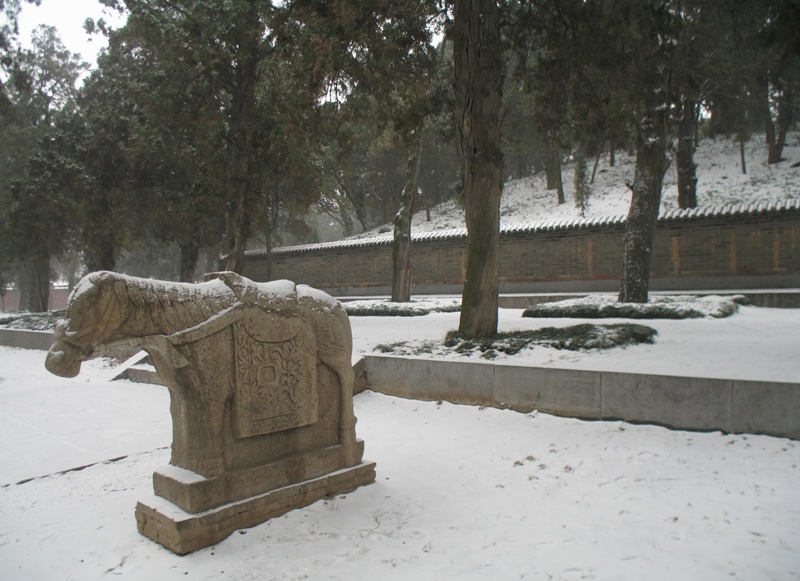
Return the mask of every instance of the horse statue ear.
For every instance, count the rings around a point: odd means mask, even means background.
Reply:
[[[208,282],[214,280],[221,279],[222,275],[226,273],[223,271],[217,271],[219,272],[214,272],[206,273],[204,276],[204,282]]]
[[[258,299],[258,289],[255,283],[232,271],[225,271],[221,272],[210,273],[205,276],[205,281],[216,279],[222,280],[234,293],[237,299],[243,303],[255,303]]]
[[[118,278],[116,274],[110,271],[96,271],[89,274],[88,277],[89,282],[90,282],[96,286],[99,286],[104,283],[110,280],[115,280]]]

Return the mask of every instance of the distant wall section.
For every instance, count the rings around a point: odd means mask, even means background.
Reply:
[[[684,290],[782,288],[800,287],[800,199],[777,204],[669,211],[660,215],[656,228],[651,273],[651,289],[656,290]],[[577,292],[618,290],[621,271],[625,216],[555,222],[501,230],[500,292]],[[391,234],[375,238],[343,240],[329,243],[279,248],[272,251],[276,278],[286,278],[322,289],[338,296],[388,294],[392,276]],[[414,235],[412,243],[412,264],[413,292],[423,294],[460,292],[465,278],[466,229]],[[245,258],[245,275],[258,281],[266,279],[266,257],[264,251],[249,251]]]
[[[70,290],[65,288],[55,288],[51,287],[49,294],[49,302],[48,309],[49,311],[65,309]],[[0,311],[18,311],[20,299],[19,291],[15,289],[8,289],[3,296],[0,297]]]

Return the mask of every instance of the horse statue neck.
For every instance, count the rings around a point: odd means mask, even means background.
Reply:
[[[238,299],[228,286],[222,280],[212,280],[201,284],[179,283],[172,283],[118,275],[119,279],[114,281],[112,301],[118,303],[122,316],[113,334],[122,337],[141,337],[151,335],[168,335],[197,325],[205,321],[210,317],[236,304]]]

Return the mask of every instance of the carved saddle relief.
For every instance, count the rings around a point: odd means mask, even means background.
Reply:
[[[269,319],[267,328],[263,326],[266,320],[262,319],[259,326],[254,325],[255,321],[244,319],[233,324],[235,347],[234,433],[239,439],[291,429],[316,423],[318,418],[318,403],[316,369],[316,346],[311,326],[304,321],[290,330],[283,325],[272,335],[268,328],[281,322],[274,319]]]

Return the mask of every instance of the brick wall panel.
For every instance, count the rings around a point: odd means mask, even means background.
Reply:
[[[790,202],[777,210],[748,213],[740,208],[727,209],[714,216],[696,216],[689,212],[658,221],[656,230],[651,268],[651,278],[714,277],[777,275],[800,275],[800,203]],[[506,282],[525,282],[613,280],[620,278],[625,225],[621,223],[601,224],[588,221],[568,228],[543,226],[501,234],[500,279]],[[274,250],[275,276],[327,289],[350,287],[370,288],[390,286],[392,273],[391,242],[385,241],[356,243],[349,241]],[[467,236],[450,233],[447,237],[419,236],[412,244],[412,278],[415,284],[464,284]],[[257,252],[249,252],[246,258],[245,274],[256,280],[264,280],[266,276],[265,258]]]

